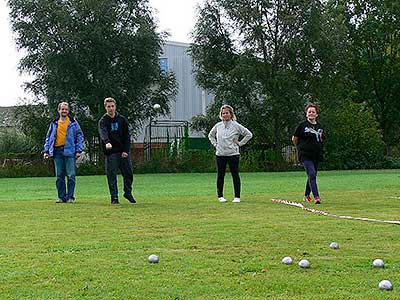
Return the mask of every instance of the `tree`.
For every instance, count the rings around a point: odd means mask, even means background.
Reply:
[[[371,108],[379,123],[383,135],[383,139],[388,149],[392,146],[398,145],[400,141],[400,103],[399,99],[400,91],[400,5],[399,1],[381,0],[362,1],[358,0],[345,0],[347,23],[353,56],[351,76],[356,90],[353,100],[360,103],[365,102]]]
[[[320,1],[286,0],[277,1],[265,0],[207,0],[199,10],[199,16],[193,33],[194,41],[191,50],[194,60],[197,79],[202,87],[212,91],[221,100],[233,105],[236,109],[241,122],[245,123],[255,134],[255,140],[257,144],[278,149],[283,145],[290,143],[290,137],[304,103],[315,98],[314,91],[310,88],[314,78],[318,76],[324,62],[321,57],[320,45],[321,39],[321,17],[323,13],[323,7]]]
[[[26,88],[34,93],[38,101],[47,101],[50,111],[56,112],[57,103],[67,101],[71,104],[71,108],[81,123],[87,138],[97,136],[97,121],[104,112],[103,101],[104,97],[114,97],[117,101],[119,111],[128,117],[134,133],[139,125],[153,113],[151,108],[154,103],[159,103],[163,109],[163,113],[168,113],[168,102],[175,92],[176,84],[172,74],[161,74],[159,67],[159,56],[162,44],[166,34],[155,33],[156,27],[147,0],[90,0],[86,1],[74,0],[34,0],[30,1],[20,0],[9,0],[11,23],[15,33],[18,48],[26,53],[19,66],[20,71],[34,75],[34,80],[26,84]]]

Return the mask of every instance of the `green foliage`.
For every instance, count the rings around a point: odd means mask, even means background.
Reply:
[[[200,115],[194,116],[191,120],[190,126],[193,130],[201,132],[207,137],[212,128],[216,123],[220,121],[219,116],[220,107],[221,107],[223,103],[218,99],[215,100],[215,101],[210,104],[207,108],[206,113],[206,115]]]
[[[216,199],[215,174],[140,174],[135,176],[134,191],[139,205],[131,205],[122,197],[120,206],[110,206],[105,176],[77,177],[76,204],[55,204],[56,194],[54,178],[0,179],[0,227],[5,230],[0,236],[0,257],[1,299],[54,300],[72,299],[77,300],[119,299],[142,300],[174,299],[297,300],[345,300],[398,299],[400,294],[397,284],[400,280],[400,235],[397,225],[332,218],[271,202],[270,198],[283,198],[295,201],[301,200],[306,177],[304,171],[285,173],[242,173],[242,204],[220,203]],[[398,220],[399,171],[322,171],[318,177],[323,205],[317,208],[336,214],[391,220]],[[386,292],[378,290],[379,281],[386,278],[394,284],[394,291]],[[371,267],[372,260],[378,257],[385,260],[385,269],[375,269]],[[231,179],[227,175],[225,183],[226,196],[230,201],[233,195]],[[301,258],[307,258],[311,263],[311,269],[301,269],[296,265]],[[283,265],[280,260],[289,254],[296,262],[290,266]],[[160,258],[159,264],[149,264],[147,259],[150,254],[157,254]],[[328,245],[333,241],[340,243],[340,250],[331,250]]]
[[[9,153],[0,153],[0,160],[1,163],[0,168],[0,178],[25,177],[35,177],[52,176],[54,173],[54,166],[52,160],[43,160],[40,151],[34,154],[28,153]]]
[[[159,103],[163,109],[162,114],[169,111],[168,100],[175,94],[176,84],[173,74],[161,74],[159,68],[159,58],[162,42],[167,37],[165,33],[157,33],[151,10],[146,0],[131,1],[121,0],[82,1],[78,0],[64,1],[54,1],[40,0],[36,1],[8,0],[12,27],[15,33],[18,48],[26,53],[19,66],[20,71],[32,74],[36,78],[25,87],[34,93],[38,99],[47,101],[50,112],[56,112],[57,103],[67,100],[71,105],[71,110],[78,118],[83,128],[86,137],[90,138],[97,135],[97,121],[104,112],[103,101],[105,97],[113,97],[117,100],[118,110],[129,119],[133,131],[154,113],[152,107],[153,103]]]
[[[40,147],[36,144],[34,139],[30,136],[20,132],[14,128],[8,128],[0,130],[0,154],[19,153],[29,153],[40,152]]]
[[[324,38],[321,27],[323,11],[320,1],[253,1],[245,0],[237,1],[211,0],[205,2],[200,8],[197,22],[193,32],[194,40],[191,50],[195,65],[196,76],[200,85],[214,93],[220,103],[229,103],[235,108],[241,123],[246,125],[254,134],[254,143],[263,147],[277,149],[290,143],[291,129],[295,126],[298,111],[315,91],[310,88],[314,78],[318,77],[326,58],[331,57],[318,49]],[[196,126],[209,127],[210,116],[208,120],[203,118],[194,119]],[[330,47],[328,43],[324,47]]]
[[[353,54],[352,69],[351,73],[357,91],[353,99],[358,102],[366,102],[375,114],[383,135],[383,139],[387,147],[400,144],[400,103],[399,99],[400,87],[400,3],[396,1],[379,0],[363,1],[346,0],[346,14],[349,31],[348,39],[351,44],[351,50]]]
[[[42,151],[45,140],[46,135],[50,122],[55,119],[58,115],[56,110],[50,112],[48,106],[42,103],[28,104],[30,103],[25,103],[15,107],[14,112],[14,117],[17,121],[17,128],[35,144],[35,151],[39,152]],[[17,153],[25,153],[29,152],[33,153],[34,151],[25,150],[23,151],[14,151]]]
[[[178,151],[178,149],[172,145],[172,149],[153,149],[152,154],[152,159],[149,161],[134,160],[134,168],[136,173],[178,173],[187,172],[191,173],[198,172],[211,172],[215,170],[215,155],[214,151],[200,150],[192,150]]]
[[[235,107],[241,122],[254,132],[253,143],[264,149],[278,149],[291,143],[290,138],[297,122],[303,119],[303,104],[310,101],[319,103],[323,111],[336,115],[336,108],[346,106],[349,99],[356,103],[364,103],[375,117],[388,153],[392,147],[398,145],[400,140],[400,102],[398,98],[400,91],[400,23],[400,4],[395,1],[359,1],[355,0],[327,1],[292,1],[208,0],[200,7],[197,22],[193,32],[194,42],[191,48],[197,78],[201,86],[214,92],[220,102],[227,102]],[[201,116],[193,119],[195,127],[207,130],[211,125],[213,116]],[[379,147],[375,147],[372,153],[365,153],[360,156],[375,158],[371,164],[377,162],[376,152]],[[359,160],[341,165],[360,167]],[[334,122],[329,122],[327,130],[334,130]],[[214,113],[216,107],[210,107],[210,114]],[[348,149],[355,153],[364,149]]]
[[[380,167],[383,160],[384,146],[378,124],[372,112],[366,104],[356,104],[349,101],[343,106],[338,108],[334,111],[324,112],[323,122],[326,122],[327,136],[325,144],[326,154],[326,165],[328,168],[341,169],[347,169],[370,168]]]

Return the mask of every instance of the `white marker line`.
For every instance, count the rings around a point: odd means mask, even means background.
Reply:
[[[349,216],[340,216],[320,210],[314,209],[307,207],[300,203],[288,200],[280,199],[272,199],[271,198],[272,202],[284,204],[298,207],[305,211],[322,215],[336,218],[345,219],[359,220],[366,221],[370,221],[383,223],[387,223],[400,225],[400,221],[395,221],[381,220],[370,218],[355,217]]]

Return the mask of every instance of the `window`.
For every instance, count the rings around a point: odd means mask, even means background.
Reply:
[[[161,58],[159,59],[160,71],[162,75],[166,75],[168,72],[168,59],[166,58]]]

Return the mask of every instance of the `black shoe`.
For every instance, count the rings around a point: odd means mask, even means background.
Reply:
[[[124,198],[126,198],[130,203],[135,204],[136,202],[136,201],[132,195],[128,195],[124,194]]]
[[[119,204],[119,203],[118,199],[112,199],[111,202],[111,204]]]
[[[58,203],[66,203],[66,201],[62,199],[59,199],[55,202]]]

